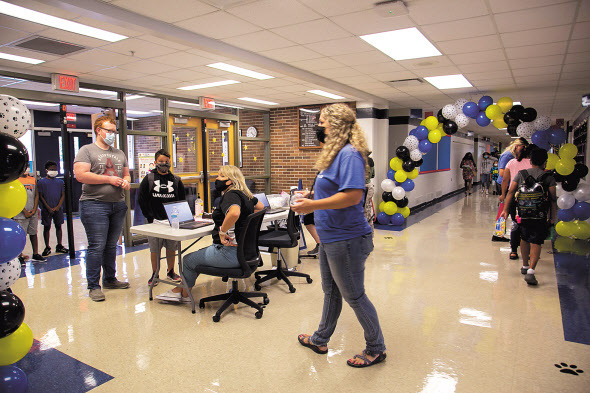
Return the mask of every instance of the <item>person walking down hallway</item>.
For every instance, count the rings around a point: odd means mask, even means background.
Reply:
[[[344,104],[332,104],[322,109],[316,133],[320,142],[325,142],[315,167],[320,171],[317,177],[313,200],[305,198],[309,192],[300,192],[304,198],[300,199],[292,206],[292,210],[300,214],[308,214],[315,210],[317,231],[320,238],[319,260],[324,296],[323,310],[319,326],[313,335],[302,334],[297,337],[300,344],[320,354],[328,353],[327,345],[335,330],[342,308],[343,299],[351,306],[364,331],[366,346],[364,350],[347,361],[350,367],[364,367],[371,366],[386,359],[386,350],[377,312],[367,295],[364,286],[365,261],[373,250],[373,237],[371,228],[364,215],[364,202],[365,180],[369,170],[367,163],[368,148],[364,134],[357,122],[355,115],[351,108]]]
[[[463,179],[465,183],[465,195],[469,194],[470,196],[472,193],[472,185],[474,176],[477,172],[477,168],[471,152],[466,153],[461,161],[460,166],[463,172],[462,173]]]
[[[97,119],[94,125],[94,131],[96,135],[96,142],[81,147],[74,161],[74,171],[76,179],[82,183],[82,194],[80,198],[80,218],[85,229],[88,241],[88,247],[86,261],[86,272],[89,295],[93,301],[105,301],[105,296],[101,290],[100,279],[102,268],[102,288],[109,289],[124,289],[129,287],[129,283],[116,280],[116,260],[117,242],[121,233],[127,210],[124,191],[130,188],[130,178],[127,158],[123,152],[113,146],[116,140],[117,130],[114,120],[106,116]]]

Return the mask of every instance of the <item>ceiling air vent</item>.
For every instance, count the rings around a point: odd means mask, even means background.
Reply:
[[[12,44],[10,46],[39,52],[54,55],[62,56],[88,49],[82,46],[41,36],[33,36]]]
[[[395,80],[384,82],[387,84],[393,87],[399,88],[404,87],[419,86],[425,82],[422,79],[418,78],[412,78],[408,79],[405,79]]]

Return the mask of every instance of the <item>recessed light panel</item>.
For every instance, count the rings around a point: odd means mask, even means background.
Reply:
[[[0,59],[3,59],[12,61],[25,63],[30,64],[38,64],[43,63],[46,61],[37,59],[20,56],[4,53],[0,53]]]
[[[397,61],[402,60],[412,59],[436,56],[442,55],[426,37],[416,28],[410,28],[378,33],[360,36],[360,38],[392,58]]]
[[[448,89],[459,88],[472,87],[471,83],[461,74],[457,74],[455,75],[451,75],[428,77],[423,78],[434,86],[439,89]]]
[[[333,99],[344,99],[345,97],[334,94],[320,90],[310,90],[306,92],[318,95]]]
[[[181,87],[177,89],[184,90],[193,90],[207,88],[221,86],[233,84],[240,83],[239,81],[231,80],[225,80],[223,81],[213,82],[201,84],[182,87]]]
[[[279,105],[278,103],[262,100],[253,98],[245,97],[240,97],[242,98],[237,98],[240,100],[252,102],[267,105]]]
[[[275,78],[272,76],[253,71],[243,68],[220,62],[221,63],[217,63],[206,65],[209,67],[237,74],[253,78],[261,80],[270,79]]]

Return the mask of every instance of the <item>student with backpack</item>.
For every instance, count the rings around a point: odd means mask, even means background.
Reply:
[[[544,172],[548,156],[546,150],[538,148],[533,148],[530,154],[530,160],[532,168],[519,171],[511,183],[506,198],[505,208],[502,213],[502,217],[507,218],[509,213],[508,207],[514,199],[518,215],[521,238],[521,249],[523,265],[520,272],[525,275],[524,280],[530,285],[538,285],[535,275],[535,269],[540,257],[541,247],[548,235],[550,226],[554,223],[557,210],[556,199],[556,183],[554,177],[548,172]]]

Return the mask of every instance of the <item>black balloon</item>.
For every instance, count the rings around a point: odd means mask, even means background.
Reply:
[[[576,163],[572,175],[573,175],[577,178],[580,179],[584,177],[588,174],[589,171],[587,166],[584,164],[580,163]]]
[[[577,188],[579,183],[579,179],[570,175],[565,177],[561,183],[563,190],[568,192],[572,192]]]
[[[406,197],[403,198],[399,200],[395,199],[394,201],[398,208],[403,208],[407,206],[409,202],[408,198]]]
[[[21,326],[25,316],[25,307],[21,300],[15,295],[6,291],[2,291],[0,294],[0,338],[3,338],[11,334]]]
[[[11,182],[17,179],[25,170],[29,163],[29,156],[26,147],[17,139],[9,135],[0,132],[0,184]]]
[[[402,163],[402,169],[406,172],[412,172],[415,167],[414,160],[413,162],[410,158]]]
[[[508,124],[510,125],[507,125],[507,131],[510,136],[517,136],[517,125],[511,124],[513,125]]]
[[[556,170],[551,171],[551,172],[556,182],[560,183],[564,181],[566,178],[566,176],[559,174]]]
[[[409,149],[405,146],[401,145],[403,146],[399,146],[396,150],[396,156],[402,160],[403,161],[405,161],[409,159],[410,157],[410,153]]]
[[[442,109],[439,109],[438,113],[437,111],[437,118],[439,122],[440,123],[444,123],[445,120],[447,120],[442,114]]]
[[[414,168],[419,167],[423,164],[423,160],[422,158],[417,161],[414,161],[414,165],[416,167]]]
[[[514,117],[518,119],[522,119],[522,115],[525,109],[522,105],[514,105],[510,110],[509,112],[512,112]]]
[[[530,107],[526,108],[525,107],[524,111],[520,117],[524,122],[531,122],[535,120],[537,116],[537,112],[534,108]]]
[[[382,195],[382,200],[385,202],[393,202],[394,200],[394,199],[391,192],[383,192]]]
[[[446,120],[443,124],[443,131],[448,135],[452,135],[456,133],[458,129],[458,127],[456,123],[454,121],[450,120]]]
[[[519,118],[517,118],[515,113],[510,111],[506,113],[503,118],[505,123],[508,125],[516,125],[516,126],[521,123],[520,122]]]

